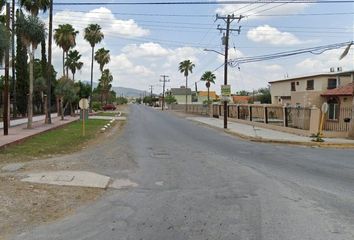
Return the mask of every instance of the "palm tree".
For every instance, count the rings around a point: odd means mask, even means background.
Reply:
[[[30,58],[29,69],[29,86],[28,109],[28,117],[27,128],[32,128],[33,108],[33,86],[34,76],[33,72],[34,58],[35,49],[37,48],[38,44],[45,39],[45,25],[39,18],[35,16],[30,16],[26,17],[22,15],[19,21],[18,29],[21,35],[23,44],[27,49]]]
[[[90,109],[92,109],[92,97],[93,79],[93,73],[94,53],[94,49],[96,44],[101,42],[104,38],[104,36],[102,32],[101,31],[101,27],[97,24],[91,24],[87,27],[85,28],[84,39],[86,40],[90,43],[92,50],[91,69],[91,84],[90,103]]]
[[[185,110],[187,113],[187,99],[188,101],[187,94],[188,80],[188,76],[189,72],[192,73],[192,71],[195,66],[190,60],[185,60],[179,63],[179,71],[184,74],[184,75],[186,79],[186,87],[185,85],[186,91],[186,97]]]
[[[103,72],[104,65],[108,64],[110,61],[110,51],[105,49],[106,48],[101,48],[97,50],[95,54],[95,59],[97,62],[99,64],[101,73]]]
[[[105,69],[102,73],[102,75],[100,79],[99,80],[99,84],[98,88],[100,89],[101,93],[101,105],[104,97],[107,104],[108,95],[111,89],[112,85],[113,78],[112,74],[111,74],[109,69]]]
[[[54,39],[57,45],[63,49],[62,64],[63,62],[63,75],[65,75],[65,55],[67,58],[68,52],[68,51],[76,45],[76,36],[79,32],[75,30],[71,24],[66,24],[62,25],[58,25],[60,26],[58,28],[53,31],[55,31],[54,35]],[[66,69],[66,77],[68,74],[68,66]]]
[[[77,88],[72,80],[65,76],[62,76],[58,81],[55,89],[55,93],[60,103],[60,110],[61,120],[64,120],[64,113],[67,106],[76,100],[77,96],[78,88]],[[64,102],[66,102],[65,107],[64,106]]]
[[[65,66],[70,69],[71,72],[73,77],[72,79],[73,81],[75,80],[75,76],[76,70],[81,70],[82,66],[83,66],[83,62],[80,62],[81,54],[76,50],[72,51],[71,49],[66,57]]]
[[[32,16],[37,16],[40,10],[44,11],[45,13],[50,5],[50,0],[20,0],[20,6],[25,8],[28,12],[30,12]]]
[[[206,82],[206,86],[208,90],[208,106],[210,103],[210,83],[214,83],[215,85],[215,81],[216,77],[211,71],[206,71],[202,76],[200,80]]]

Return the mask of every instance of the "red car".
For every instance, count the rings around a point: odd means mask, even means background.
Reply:
[[[110,110],[116,110],[116,106],[113,104],[105,104],[103,107],[104,112],[105,111]]]

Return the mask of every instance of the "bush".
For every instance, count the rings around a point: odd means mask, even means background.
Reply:
[[[102,106],[100,102],[93,102],[92,104],[92,108],[95,112],[96,111],[102,110]]]

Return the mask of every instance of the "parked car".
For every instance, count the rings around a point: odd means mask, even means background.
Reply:
[[[105,104],[103,107],[104,112],[105,111],[110,110],[116,110],[116,106],[113,104]]]

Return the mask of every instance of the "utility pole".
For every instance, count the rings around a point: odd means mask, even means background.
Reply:
[[[15,64],[15,14],[16,16],[15,9],[15,0],[12,0],[12,8],[11,12],[12,16],[11,25],[12,33],[11,37],[12,53],[12,59],[11,63],[12,71],[12,77],[13,95],[13,118],[16,118],[17,116],[17,100],[16,102],[17,94],[16,83]]]
[[[241,26],[237,29],[230,29],[231,24],[234,20],[238,20],[238,23],[243,17],[244,16],[235,17],[234,15],[220,16],[217,13],[216,18],[217,20],[220,19],[224,20],[226,24],[226,28],[227,29],[218,27],[217,29],[221,31],[226,31],[226,35],[224,35],[223,40],[223,45],[225,45],[224,64],[224,85],[227,85],[228,73],[228,59],[229,41],[229,35],[230,31],[235,31],[239,33],[240,33],[241,29]],[[224,110],[223,108],[224,116],[224,129],[227,129],[227,102],[225,99],[224,104]]]
[[[55,0],[50,0],[49,15],[49,24],[48,43],[48,52],[47,73],[47,109],[46,122],[47,124],[51,124],[52,123],[51,118],[51,87],[52,67],[52,39],[53,11],[53,1]]]
[[[3,119],[3,129],[4,135],[8,135],[9,121],[9,52],[10,48],[6,48],[8,49],[5,49],[5,74],[4,93],[4,100]],[[6,2],[6,27],[9,33],[10,33],[10,4]]]
[[[170,80],[166,79],[169,77],[166,75],[162,75],[160,76],[164,79],[160,80],[160,82],[163,82],[163,87],[162,102],[162,111],[164,110],[165,102],[165,84],[166,82],[170,82]]]
[[[152,105],[153,93],[153,85],[150,85],[149,90],[150,88],[150,95],[151,103]]]

